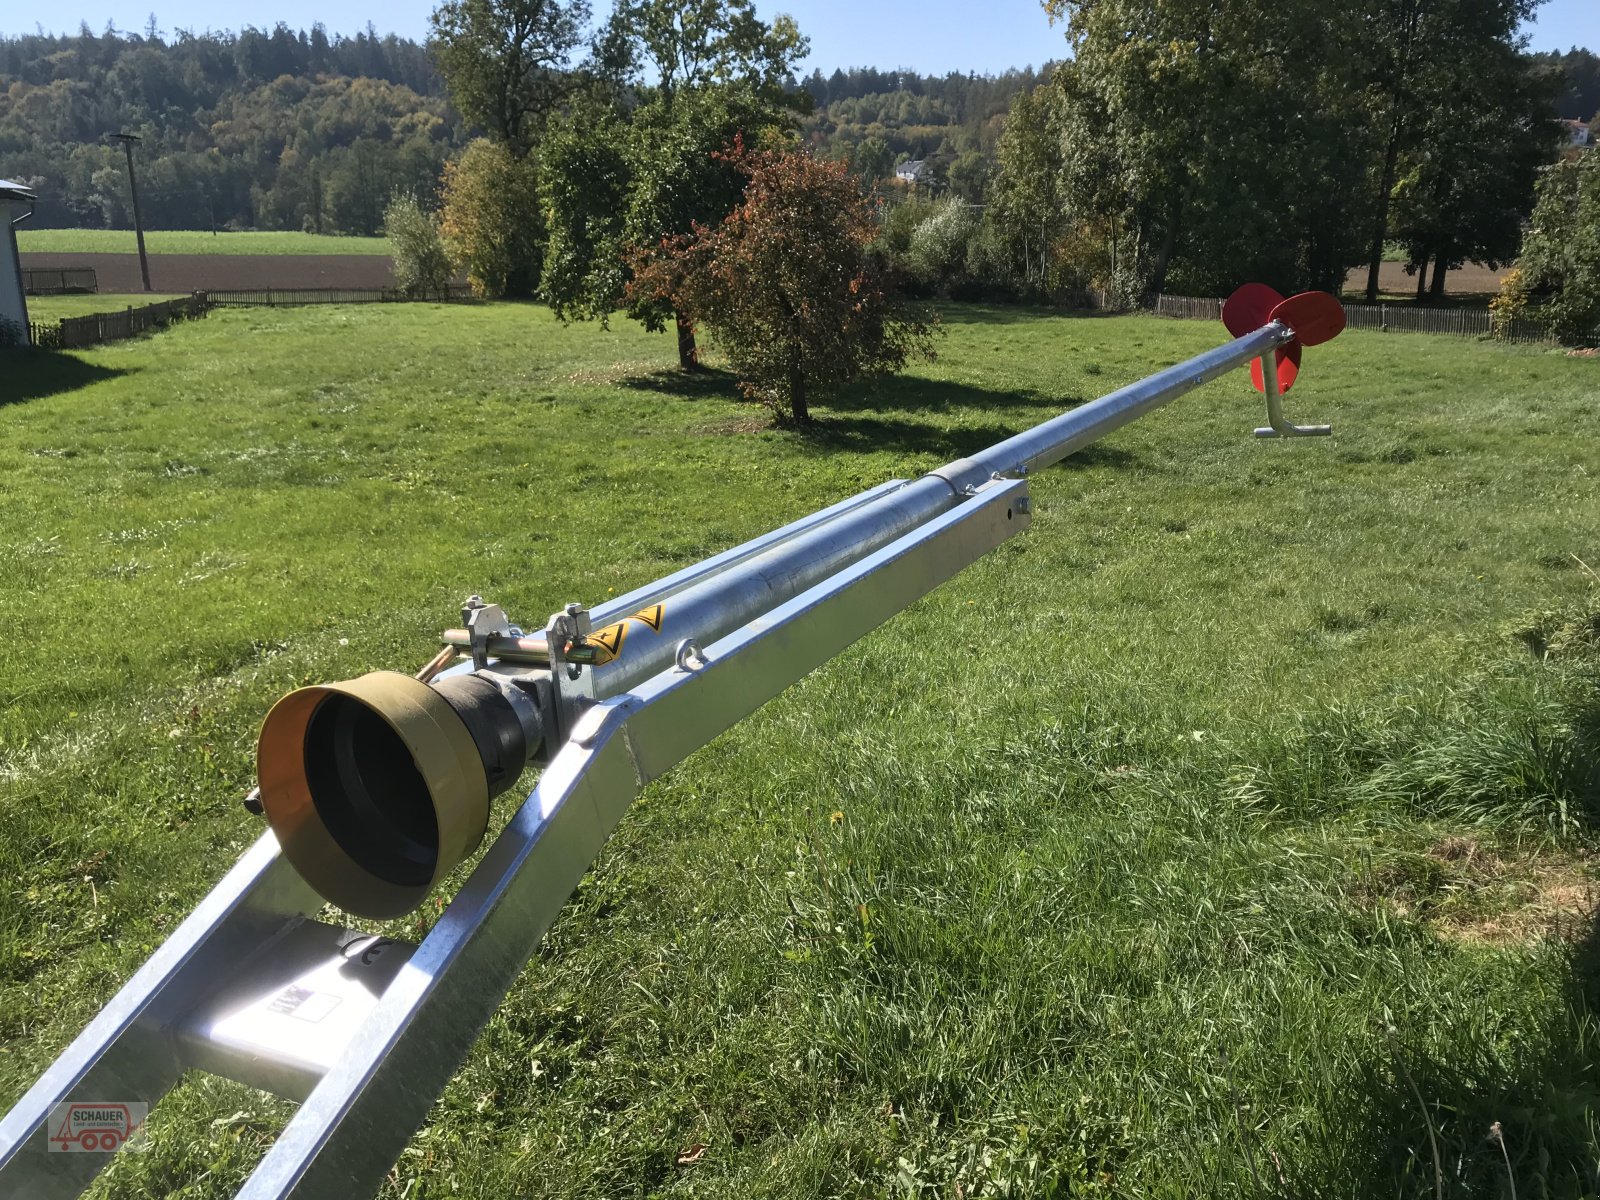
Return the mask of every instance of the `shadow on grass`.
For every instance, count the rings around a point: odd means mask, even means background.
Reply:
[[[3,380],[0,384],[0,407],[70,391],[130,373],[126,370],[109,368],[88,363],[72,354],[34,349],[0,350],[0,365],[3,369]]]
[[[870,453],[889,451],[899,454],[928,454],[955,460],[991,446],[1019,432],[1019,428],[994,424],[948,428],[892,416],[827,414],[802,432],[808,443],[831,452]],[[1069,469],[1096,466],[1130,467],[1137,464],[1137,458],[1127,451],[1094,442],[1064,459],[1061,465]]]
[[[878,378],[854,386],[817,409],[822,413],[895,412],[941,412],[952,409],[980,409],[1000,412],[1017,409],[1043,409],[1055,414],[1084,404],[1089,397],[1045,393],[1033,389],[997,390],[959,382],[898,375]]]
[[[1588,897],[1554,927],[1537,934],[1561,940],[1542,949],[1565,957],[1560,989],[1541,987],[1534,972],[1527,977],[1540,1002],[1518,1025],[1513,1038],[1484,1036],[1503,1020],[1493,1015],[1495,999],[1443,995],[1410,1025],[1402,1018],[1387,1051],[1368,1064],[1346,1107],[1351,1120],[1344,1130],[1355,1156],[1349,1177],[1310,1194],[1433,1195],[1438,1179],[1450,1195],[1595,1195],[1600,1179],[1593,1114],[1600,1109],[1600,1044],[1592,1015],[1600,1009],[1600,925]],[[1550,789],[1570,799],[1569,814],[1590,838],[1600,816],[1600,694],[1584,694],[1567,710],[1573,737]],[[1468,942],[1452,953],[1538,954],[1532,944]],[[1446,1021],[1455,1031],[1449,1044],[1416,1045]],[[1574,620],[1587,629],[1600,629],[1600,614],[1585,611]],[[1593,885],[1576,878],[1551,887],[1554,892]],[[1441,1169],[1435,1171],[1432,1139],[1436,1139]]]
[[[1083,319],[1099,319],[1130,315],[1125,313],[1086,309],[1053,308],[1046,306],[1020,306],[989,304],[963,304],[936,304],[941,323],[947,325],[990,325],[1033,324],[1042,319],[1076,320]]]
[[[736,375],[724,370],[703,367],[695,371],[687,371],[677,368],[667,368],[643,374],[622,377],[617,380],[619,386],[633,390],[653,392],[678,399],[699,400],[716,398],[738,401],[744,399],[738,391]]]
[[[1593,926],[1568,948],[1570,967],[1567,984],[1537,1024],[1519,1031],[1513,1056],[1502,1059],[1487,1041],[1467,1035],[1442,1058],[1414,1046],[1419,1030],[1397,1029],[1387,1055],[1378,1057],[1347,1099],[1347,1123],[1339,1122],[1325,1161],[1343,1164],[1343,1180],[1295,1181],[1311,1193],[1432,1197],[1441,1178],[1444,1194],[1457,1196],[1550,1195],[1593,1195],[1596,1182],[1592,1115],[1600,1105],[1599,1064],[1590,1015],[1600,1003],[1600,934]],[[1453,1022],[1477,1028],[1477,1022],[1459,1007]],[[1440,1170],[1434,1168],[1433,1138],[1437,1141]],[[1508,1161],[1516,1191],[1508,1191]]]
[[[1085,397],[1048,394],[1030,389],[1001,391],[952,381],[897,375],[862,382],[813,410],[813,423],[790,431],[817,449],[850,453],[924,453],[954,458],[975,452],[1087,401]],[[693,402],[715,398],[748,405],[738,390],[736,376],[720,368],[689,372],[668,368],[618,379],[620,386]],[[1075,465],[1132,465],[1136,460],[1128,452],[1090,447],[1068,460]],[[1015,421],[971,420],[971,413],[1006,415],[1024,410]],[[950,412],[962,414],[955,422],[939,419]]]

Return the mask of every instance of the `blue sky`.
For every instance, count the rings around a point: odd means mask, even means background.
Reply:
[[[905,66],[924,72],[966,71],[993,72],[1062,56],[1062,30],[1050,26],[1037,0],[818,0],[756,0],[762,15],[788,11],[811,39],[812,51],[804,69],[868,65],[886,68]],[[332,32],[355,33],[370,20],[379,31],[422,38],[435,0],[393,0],[379,8],[352,0],[251,0],[218,4],[211,0],[70,0],[56,7],[26,6],[19,1],[2,5],[0,33],[31,32],[36,19],[49,32],[73,32],[82,20],[98,31],[110,20],[123,29],[142,29],[153,8],[160,29],[236,29],[249,23],[266,28],[281,20],[298,29],[319,20]],[[1527,30],[1534,49],[1564,49],[1577,45],[1600,51],[1600,0],[1547,0],[1536,23]],[[596,0],[595,8],[605,10],[607,0]]]

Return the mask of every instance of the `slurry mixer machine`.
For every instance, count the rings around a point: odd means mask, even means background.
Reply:
[[[1283,298],[1262,285],[1245,285],[1222,309],[1233,340],[916,479],[890,481],[593,609],[569,603],[538,632],[524,632],[496,605],[471,597],[436,657],[416,675],[384,671],[289,693],[267,715],[258,742],[258,788],[245,802],[271,826],[0,1122],[0,1198],[46,1200],[79,1195],[152,1106],[189,1070],[209,1071],[299,1102],[299,1108],[239,1193],[249,1200],[358,1200],[377,1189],[638,791],[818,665],[1030,524],[1029,474],[1246,362],[1268,405],[1263,437],[1328,434],[1329,426],[1294,426],[1283,417],[1281,397],[1297,375],[1302,349],[1333,338],[1345,325],[1339,302],[1322,292]],[[329,901],[355,921],[390,919],[415,909],[485,838],[493,799],[534,763],[543,766],[537,783],[418,945],[315,919]]]

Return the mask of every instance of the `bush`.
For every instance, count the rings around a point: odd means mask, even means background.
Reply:
[[[397,286],[414,296],[446,296],[453,267],[441,236],[437,217],[424,211],[415,197],[408,194],[398,194],[389,202],[384,215],[385,233],[391,244],[393,272]]]
[[[527,297],[535,294],[541,270],[543,234],[535,169],[530,161],[516,158],[506,147],[481,138],[470,143],[459,158],[444,164],[441,234],[452,258],[464,267],[475,294],[489,299],[504,296]]]
[[[978,228],[978,211],[958,197],[938,203],[931,214],[917,226],[911,234],[907,256],[913,270],[925,283],[947,292],[961,284],[966,270],[969,244]]]
[[[917,198],[909,198],[887,207],[883,212],[881,225],[875,243],[880,250],[901,265],[905,265],[912,237],[917,227],[936,212],[936,206],[931,202]]]
[[[1510,318],[1520,315],[1529,305],[1537,302],[1562,339],[1588,341],[1600,336],[1600,155],[1593,152],[1547,169],[1538,186],[1538,199],[1516,268],[1504,282],[1496,307],[1497,328],[1504,329]]]

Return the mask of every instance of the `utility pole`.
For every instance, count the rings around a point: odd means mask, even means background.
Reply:
[[[126,133],[110,135],[123,143],[126,153],[133,213],[143,286],[143,290],[147,293],[152,291],[136,182],[133,155],[133,144],[141,140],[137,135]]]

